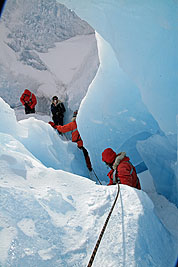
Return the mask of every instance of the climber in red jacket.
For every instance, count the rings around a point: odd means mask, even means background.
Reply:
[[[127,157],[125,152],[120,152],[122,153],[117,154],[110,148],[108,148],[104,150],[102,154],[102,161],[104,161],[111,169],[111,171],[107,174],[110,179],[110,181],[108,185],[112,185],[118,183],[125,184],[138,189],[142,189],[141,188],[138,176],[137,175],[135,167],[131,164],[129,157]]]
[[[61,133],[65,133],[71,131],[72,131],[72,142],[76,142],[78,147],[78,148],[82,150],[84,155],[87,167],[90,170],[88,171],[92,171],[92,167],[91,162],[89,157],[88,152],[84,146],[83,147],[83,142],[79,133],[77,129],[76,118],[78,112],[76,110],[73,114],[73,117],[71,122],[67,124],[62,126],[60,125],[56,125],[52,122],[50,121],[49,123],[52,127],[56,129]]]
[[[21,97],[20,98],[21,103],[25,106],[25,114],[35,113],[35,106],[37,103],[37,101],[36,96],[27,89],[25,89]]]

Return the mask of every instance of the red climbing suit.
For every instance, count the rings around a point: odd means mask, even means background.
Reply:
[[[25,90],[21,97],[20,98],[21,103],[22,103],[24,106],[26,102],[30,108],[33,109],[37,103],[37,101],[36,96],[27,89],[25,89]]]
[[[56,125],[52,122],[49,122],[50,125],[55,128],[60,132],[65,133],[71,131],[72,131],[72,142],[76,142],[78,146],[78,148],[82,150],[84,155],[87,167],[90,170],[88,171],[92,171],[92,167],[91,162],[89,157],[88,152],[83,146],[83,142],[79,133],[77,129],[76,118],[73,118],[72,122],[71,122],[67,124],[62,126],[60,125]]]
[[[71,131],[72,131],[72,142],[76,142],[79,148],[83,147],[83,142],[77,129],[77,125],[75,120],[63,126],[59,125],[55,128],[59,131],[63,133],[65,133]]]
[[[138,189],[141,189],[140,183],[137,175],[135,167],[131,164],[129,157],[125,156],[122,158],[117,162],[118,157],[119,159],[120,154],[116,155],[116,154],[111,148],[107,148],[102,154],[102,160],[111,166],[115,166],[115,177],[118,182],[119,180],[121,184],[125,184]],[[114,170],[113,167],[109,173],[108,174],[109,179],[110,177],[110,181],[109,185],[112,185],[113,183],[113,176]]]

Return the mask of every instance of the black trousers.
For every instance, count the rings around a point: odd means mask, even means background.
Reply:
[[[85,159],[87,167],[89,171],[92,171],[92,167],[89,155],[87,150],[83,147],[79,147],[79,150],[80,148],[83,152]]]
[[[25,107],[25,114],[35,113],[35,108],[32,109],[28,107]]]
[[[52,118],[54,123],[56,124],[54,125],[59,125],[63,126],[63,117],[58,117],[54,116]]]

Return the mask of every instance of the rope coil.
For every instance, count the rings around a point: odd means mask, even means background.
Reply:
[[[94,249],[88,264],[87,267],[91,267],[95,257],[97,251],[99,246],[105,230],[109,220],[111,216],[113,210],[117,201],[119,195],[120,189],[119,183],[118,185],[118,189],[117,194],[115,198],[114,202],[107,217],[103,227],[100,234]]]

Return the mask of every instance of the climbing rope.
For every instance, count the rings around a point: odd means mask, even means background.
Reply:
[[[92,169],[95,176],[100,184],[101,186],[102,184],[99,179],[94,170],[95,169]]]
[[[91,267],[95,257],[97,251],[101,241],[103,235],[109,220],[111,216],[113,210],[118,198],[120,190],[120,187],[118,183],[118,189],[116,197],[112,206],[109,213],[107,218],[102,229],[96,244],[90,259],[88,264],[87,267]]]

